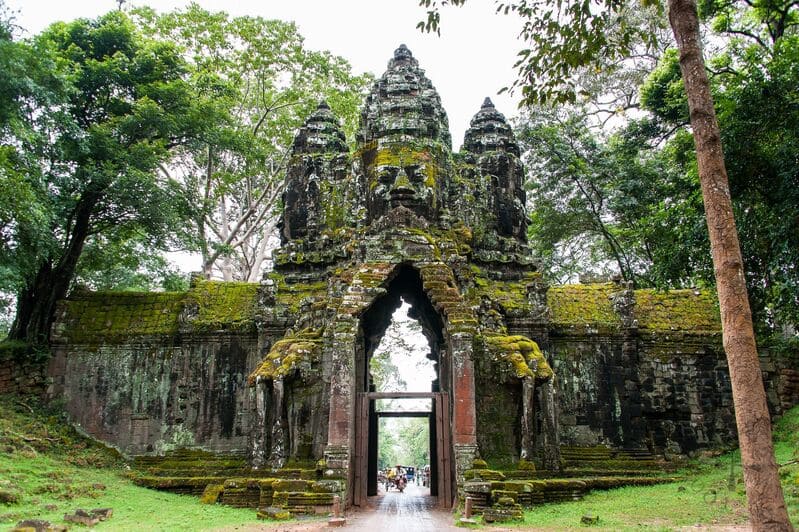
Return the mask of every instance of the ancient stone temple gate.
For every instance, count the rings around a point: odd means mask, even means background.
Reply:
[[[256,385],[264,413],[281,412],[288,397],[303,397],[309,412],[323,413],[313,430],[312,456],[324,457],[327,467],[345,473],[353,483],[352,501],[358,503],[367,483],[376,484],[376,467],[367,468],[367,452],[357,452],[363,442],[377,443],[369,435],[369,403],[358,396],[374,390],[368,363],[402,298],[410,304],[429,342],[438,377],[429,393],[437,394],[438,418],[446,411],[439,433],[442,443],[434,469],[445,494],[452,494],[455,475],[471,467],[478,450],[475,383],[475,358],[492,367],[500,382],[515,382],[518,386],[515,409],[524,414],[505,430],[520,435],[503,451],[509,456],[533,456],[536,437],[532,419],[534,386],[547,382],[553,373],[536,344],[523,334],[539,334],[545,312],[543,284],[535,271],[526,242],[523,177],[518,147],[504,118],[487,99],[466,135],[464,154],[457,162],[453,157],[447,119],[437,93],[407,48],[401,45],[364,104],[355,153],[351,158],[336,119],[323,102],[297,135],[287,177],[281,247],[276,256],[276,272],[267,279],[265,308],[274,307],[282,296],[302,301],[291,330],[276,342],[249,380]],[[277,464],[293,455],[299,434],[275,420],[264,424],[257,455]],[[509,291],[520,289],[530,310],[509,337],[509,325],[499,310],[493,308],[488,286]]]
[[[537,469],[555,471],[608,459],[617,471],[624,461],[686,452],[735,438],[729,382],[720,342],[720,327],[711,294],[688,290],[661,293],[613,284],[546,286],[526,243],[524,172],[512,130],[487,98],[472,120],[460,153],[452,153],[447,118],[434,88],[407,47],[400,46],[365,101],[353,154],[329,107],[322,102],[296,136],[287,173],[280,247],[275,254],[275,268],[260,285],[196,280],[186,294],[75,293],[61,305],[55,329],[50,394],[63,400],[73,419],[91,434],[134,456],[150,476],[141,477],[145,485],[197,493],[216,485],[224,503],[297,509],[326,508],[335,492],[360,505],[376,486],[375,388],[368,364],[402,299],[409,303],[428,341],[437,376],[428,393],[433,400],[434,493],[446,507],[465,490],[490,502],[491,493],[520,493],[517,503],[538,492],[528,483]],[[777,405],[776,382],[768,383],[773,404]],[[506,479],[523,479],[498,487],[489,482]],[[474,473],[488,464],[497,472]],[[764,364],[767,376],[778,369]]]

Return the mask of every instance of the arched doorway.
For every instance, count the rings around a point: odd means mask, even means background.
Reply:
[[[439,505],[451,506],[453,490],[453,472],[451,442],[451,423],[449,398],[451,367],[443,321],[425,293],[419,272],[410,265],[404,264],[397,267],[387,286],[387,293],[374,301],[360,317],[359,335],[356,350],[356,387],[358,394],[355,404],[355,452],[353,458],[353,504],[361,505],[369,495],[377,495],[379,424],[380,417],[427,417],[429,430],[430,495],[439,497]],[[426,391],[403,392],[378,392],[370,362],[387,330],[394,314],[404,301],[411,307],[407,314],[418,322],[429,347],[428,357],[433,363],[435,374]],[[378,407],[378,401],[387,399],[402,400],[425,399],[428,406],[426,411],[415,408],[413,413],[386,410]]]

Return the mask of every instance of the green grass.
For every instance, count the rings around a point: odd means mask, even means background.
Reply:
[[[60,420],[57,414],[33,405],[34,414],[15,396],[0,396],[0,501],[4,496],[17,499],[16,503],[0,503],[0,529],[9,529],[22,519],[44,519],[56,524],[65,524],[63,516],[78,509],[113,508],[112,518],[95,526],[97,530],[131,531],[150,530],[205,530],[257,522],[255,510],[230,508],[219,505],[202,505],[196,497],[176,495],[134,486],[126,476],[127,466],[117,454],[83,438]]]
[[[165,493],[134,486],[127,477],[127,465],[117,454],[82,437],[64,422],[56,410],[49,410],[15,396],[0,396],[0,529],[10,528],[24,518],[44,519],[56,524],[64,524],[63,515],[79,509],[112,508],[114,513],[111,519],[96,526],[96,530],[206,530],[257,523],[254,510],[200,504],[198,498]],[[745,523],[746,509],[738,452],[731,452],[721,456],[695,461],[679,473],[685,480],[677,483],[645,487],[631,487],[591,493],[581,501],[546,505],[526,511],[524,523],[502,525],[511,527],[561,530],[579,528],[598,530],[670,529],[683,526]],[[778,422],[774,430],[777,461],[782,464],[799,459],[799,407],[795,407]],[[789,514],[795,526],[799,524],[799,463],[780,468]],[[587,514],[599,515],[599,526],[580,526],[580,518]],[[3,503],[4,498],[17,501]]]
[[[735,451],[716,457],[693,461],[676,475],[686,479],[677,483],[643,487],[629,487],[591,493],[580,501],[545,505],[525,511],[524,523],[503,523],[502,527],[509,527],[563,530],[574,529],[609,530],[634,530],[647,529],[666,530],[699,524],[706,526],[726,524],[742,524],[748,521],[739,452]],[[775,453],[778,463],[783,464],[799,459],[799,405],[780,419],[775,427]],[[799,464],[794,463],[779,468],[790,519],[796,528],[799,523]],[[581,516],[599,515],[599,524],[591,526],[580,525]]]

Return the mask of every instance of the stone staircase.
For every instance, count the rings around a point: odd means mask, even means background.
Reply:
[[[163,456],[143,456],[134,458],[132,478],[136,484],[146,487],[180,494],[198,496],[203,503],[212,504],[217,503],[240,508],[251,508],[256,510],[279,509],[287,515],[329,513],[332,509],[334,495],[343,495],[345,481],[333,478],[325,478],[323,469],[310,464],[305,467],[290,467],[277,470],[249,468],[243,458],[218,455],[199,450],[180,449]]]
[[[528,467],[523,469],[498,471],[489,469],[483,461],[475,461],[474,468],[465,472],[466,481],[461,494],[461,498],[472,497],[474,512],[479,514],[486,509],[492,508],[501,500],[513,499],[516,504],[526,507],[547,503],[579,500],[592,490],[601,490],[633,485],[642,486],[672,482],[677,479],[663,475],[674,467],[653,455],[647,449],[613,449],[605,446],[583,447],[563,446],[561,450],[562,471],[539,471]]]

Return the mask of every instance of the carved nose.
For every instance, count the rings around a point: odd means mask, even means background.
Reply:
[[[415,194],[415,190],[412,186],[407,174],[404,169],[400,168],[390,192],[392,196],[397,195],[407,196]]]

